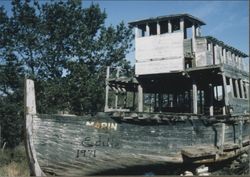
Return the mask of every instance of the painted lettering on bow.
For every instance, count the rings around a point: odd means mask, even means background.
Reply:
[[[91,121],[87,121],[86,124],[86,126],[95,127],[93,128],[102,129],[113,130],[117,130],[117,123],[107,122],[99,122]]]

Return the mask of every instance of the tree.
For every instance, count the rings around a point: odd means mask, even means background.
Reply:
[[[59,111],[66,111],[77,115],[87,114],[103,110],[104,104],[104,98],[105,76],[106,66],[114,67],[119,66],[129,71],[131,68],[129,62],[124,59],[132,46],[131,42],[132,38],[132,30],[122,22],[116,26],[106,26],[105,21],[107,14],[100,8],[98,4],[92,4],[87,8],[82,7],[81,1],[61,1],[41,3],[38,1],[31,2],[28,0],[12,0],[12,14],[8,16],[3,7],[0,8],[0,64],[1,68],[0,73],[0,110],[1,122],[7,129],[3,131],[8,131],[15,127],[19,127],[23,120],[22,116],[23,104],[23,84],[24,76],[35,80],[38,112],[43,113],[56,113]],[[11,145],[10,134],[4,134],[7,140]]]

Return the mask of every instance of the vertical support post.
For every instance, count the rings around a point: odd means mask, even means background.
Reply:
[[[196,36],[201,36],[200,26],[197,26],[196,31]]]
[[[200,105],[200,114],[204,113],[203,112],[203,108],[202,99],[203,98],[202,95],[202,91],[201,89],[199,93]]]
[[[168,20],[168,33],[172,33],[172,25],[170,20]]]
[[[192,44],[193,52],[196,52],[196,27],[194,23],[192,26]]]
[[[160,32],[161,28],[160,30],[160,24],[158,20],[157,23],[157,35],[160,35],[161,31]]]
[[[244,89],[243,87],[244,87],[242,79],[240,79],[240,84],[242,96],[243,100],[245,97],[245,95],[244,92],[245,94]]]
[[[109,108],[108,105],[109,90],[109,81],[108,81],[110,74],[110,68],[111,67],[107,66],[106,73],[106,81],[105,86],[106,84],[105,93],[106,91],[105,96],[105,106],[104,111],[107,112]]]
[[[226,50],[227,49],[223,48],[223,63],[227,63]]]
[[[135,31],[135,38],[138,38],[139,36],[138,24],[137,26],[136,24]]]
[[[193,113],[196,114],[198,113],[197,102],[197,86],[194,80],[192,85],[193,99]]]
[[[239,69],[243,70],[244,68],[242,61],[242,57],[238,56],[239,65]]]
[[[183,33],[183,37],[185,40],[186,36],[186,32],[185,27],[184,20],[182,17],[180,20],[180,29]]]
[[[150,30],[148,22],[146,25],[146,35],[144,36],[150,36]]]
[[[2,146],[2,140],[1,127],[1,123],[0,125],[0,149]]]
[[[242,147],[242,143],[243,139],[242,134],[243,136],[243,122],[241,119],[239,122],[239,142],[238,142],[241,149]]]
[[[133,112],[135,109],[135,100],[136,94],[135,96],[135,91],[133,91]]]
[[[222,123],[221,132],[221,139],[220,150],[223,152],[225,140],[225,123]]]
[[[218,51],[217,48],[218,50],[218,45],[216,44],[212,47],[214,47],[213,52],[214,50],[214,63],[215,65],[220,63],[218,63],[218,57],[219,59],[218,55]]]
[[[231,95],[232,99],[234,96],[234,91],[232,78],[229,78],[230,85]]]
[[[214,100],[213,87],[213,86],[210,82],[209,87],[210,100],[209,115],[212,116],[214,115],[213,98]]]
[[[118,107],[118,90],[116,90],[115,101],[115,109],[119,108]],[[116,78],[119,78],[121,68],[119,67],[117,67]]]
[[[250,102],[249,95],[250,95],[249,93],[249,83],[245,83],[245,88],[246,88],[246,98],[249,99],[249,102]],[[250,104],[250,103],[249,103]]]
[[[211,43],[209,41],[208,46],[208,51],[212,51],[211,48]]]
[[[156,96],[157,98],[157,93],[154,93],[154,110],[156,110],[157,106],[157,101]]]
[[[162,112],[162,93],[159,93],[158,96],[158,102],[159,108],[159,112]]]
[[[26,79],[25,101],[26,109],[25,108],[26,114],[35,114],[37,113],[36,109],[36,105],[35,94],[34,81],[29,79]]]
[[[138,88],[138,112],[143,112],[143,89],[139,83]]]
[[[228,95],[227,86],[225,73],[223,71],[222,75],[223,83],[223,90],[224,102],[223,111],[223,115],[226,115],[226,108],[228,105]]]
[[[239,80],[235,79],[235,84],[236,88],[237,98],[240,98],[239,90],[239,86],[238,81]]]
[[[231,53],[231,56],[234,68],[235,67],[237,67],[237,62],[236,61],[235,54],[233,53]]]
[[[28,159],[30,170],[30,175],[33,176],[45,176],[45,175],[41,169],[37,160],[36,153],[34,146],[33,139],[33,133],[32,128],[33,128],[32,124],[33,120],[33,116],[37,113],[36,108],[35,92],[34,81],[26,78],[25,83],[24,101],[25,103],[25,117],[26,121],[25,128],[25,132],[26,142],[25,140],[26,151]]]

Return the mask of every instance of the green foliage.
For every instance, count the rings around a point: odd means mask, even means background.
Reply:
[[[106,66],[116,67],[120,66],[128,71],[131,69],[129,62],[125,60],[126,54],[132,46],[131,42],[132,38],[132,30],[122,22],[116,26],[105,26],[105,21],[107,14],[101,10],[98,4],[93,4],[86,8],[82,7],[81,1],[61,1],[40,3],[36,1],[32,2],[28,0],[12,0],[12,14],[8,16],[4,8],[0,7],[0,98],[0,106],[1,126],[4,127],[2,134],[10,146],[15,146],[20,140],[15,138],[20,137],[23,123],[23,86],[24,76],[35,80],[38,112],[43,113],[57,113],[63,111],[79,115],[93,113],[103,110],[104,104],[104,96],[105,76]]]

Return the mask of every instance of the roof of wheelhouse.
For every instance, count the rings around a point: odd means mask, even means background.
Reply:
[[[175,14],[163,16],[161,16],[149,18],[138,20],[131,22],[128,23],[132,26],[134,26],[139,25],[147,23],[159,21],[160,23],[160,21],[173,20],[181,18],[185,18],[183,19],[188,22],[189,26],[188,24],[187,27],[191,27],[193,23],[200,25],[201,26],[206,24],[201,20],[200,19],[193,16],[189,14],[185,13],[183,14]]]

